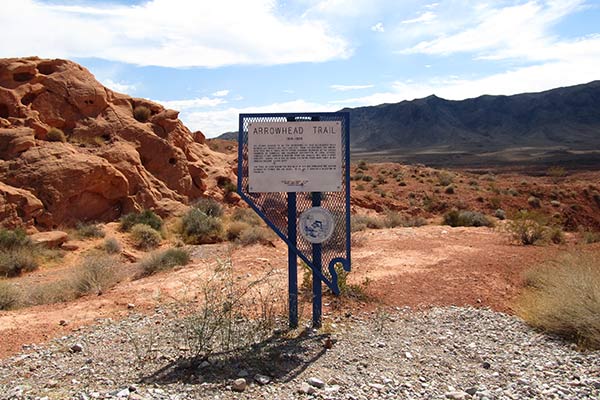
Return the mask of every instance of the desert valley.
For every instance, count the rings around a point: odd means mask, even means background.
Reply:
[[[234,134],[208,140],[201,131],[191,132],[179,119],[179,113],[152,101],[115,92],[101,85],[87,69],[70,60],[30,58],[0,59],[0,399],[199,399],[257,398],[382,399],[448,398],[452,399],[599,398],[600,389],[600,82],[514,96],[487,96],[458,102],[431,97],[413,101],[344,110],[350,112],[351,156],[352,272],[340,274],[340,297],[325,291],[323,325],[317,330],[310,325],[311,272],[300,267],[300,328],[287,328],[287,247],[245,203],[236,192],[238,145]]]

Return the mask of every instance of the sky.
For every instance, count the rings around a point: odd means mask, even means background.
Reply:
[[[600,0],[505,0],[489,1],[451,0],[118,0],[1,0],[0,22],[5,34],[0,45],[0,57],[33,56],[70,59],[86,67],[106,86],[118,92],[153,100],[179,111],[181,120],[193,131],[200,130],[208,137],[237,130],[238,113],[336,111],[343,108],[391,103],[434,95],[457,101],[486,94],[501,95],[532,92],[600,80]]]

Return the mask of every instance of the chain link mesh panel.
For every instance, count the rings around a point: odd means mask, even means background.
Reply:
[[[288,245],[292,246],[293,250],[334,293],[339,294],[338,281],[335,265],[340,263],[345,271],[350,271],[350,228],[349,205],[349,122],[347,113],[295,113],[291,114],[240,114],[238,169],[238,192],[242,197]],[[310,121],[340,121],[342,126],[342,190],[338,192],[320,192],[320,206],[330,211],[335,221],[335,227],[332,236],[326,241],[319,245],[321,251],[322,269],[313,264],[313,244],[303,238],[299,231],[296,232],[297,242],[295,246],[289,241],[288,228],[288,193],[284,192],[262,193],[249,193],[248,176],[248,127],[250,123],[261,122],[277,122]],[[314,194],[310,192],[296,192],[296,218],[312,207]]]

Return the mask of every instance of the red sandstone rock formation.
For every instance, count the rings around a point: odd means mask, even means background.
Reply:
[[[177,111],[165,109],[159,104],[113,92],[99,83],[89,71],[77,64],[64,60],[44,60],[37,58],[0,59],[0,224],[7,226],[28,225],[50,228],[88,220],[109,221],[135,209],[150,208],[163,215],[178,211],[185,204],[198,197],[210,196],[222,199],[223,195],[217,184],[225,179],[235,180],[229,168],[230,157],[209,149],[201,132],[191,133],[179,120]],[[67,142],[49,142],[47,135],[52,128],[63,130]],[[142,123],[134,118],[134,108],[143,106],[151,110],[148,120]]]

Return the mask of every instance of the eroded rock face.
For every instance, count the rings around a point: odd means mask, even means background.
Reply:
[[[24,59],[0,59],[0,184],[0,225],[36,225],[43,228],[51,228],[84,220],[109,221],[124,213],[145,208],[153,209],[163,216],[176,211],[195,198],[206,196],[224,198],[215,179],[231,175],[228,156],[211,151],[205,143],[202,133],[193,134],[178,120],[178,111],[165,109],[159,104],[113,92],[100,84],[88,70],[70,61],[28,58]],[[150,117],[144,123],[135,119],[133,109],[144,106],[150,110]],[[63,130],[67,142],[51,142],[48,133],[53,127]]]

